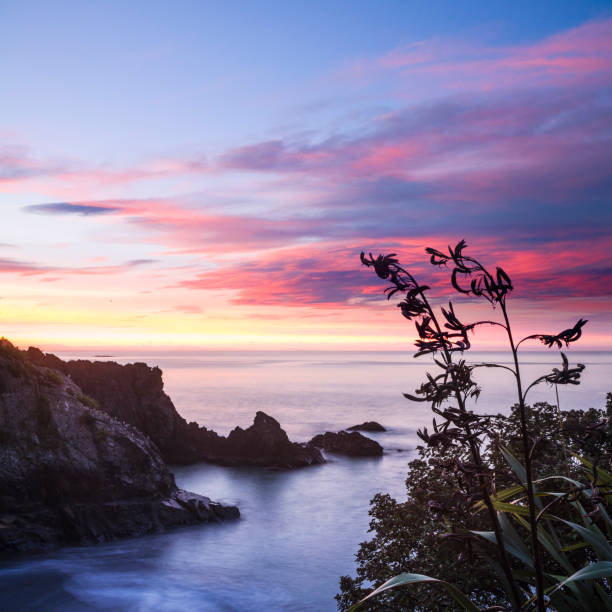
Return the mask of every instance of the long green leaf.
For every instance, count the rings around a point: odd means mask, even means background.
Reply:
[[[516,514],[524,516],[529,516],[529,510],[527,506],[505,502],[498,501],[494,499],[492,501],[494,508],[500,512],[506,512],[512,514]]]
[[[533,560],[530,555],[520,548],[515,546],[509,539],[505,539],[504,542],[505,546],[509,553],[527,565],[532,568],[534,567]],[[497,545],[497,539],[495,533],[492,531],[483,531],[469,530],[474,534],[479,536],[496,545]]]
[[[529,516],[529,508],[526,506],[510,503],[497,501],[493,498],[492,503],[495,509],[501,512],[512,514],[514,515]],[[548,518],[553,518],[553,516],[548,513],[544,513],[541,517]]]
[[[519,479],[521,483],[525,483],[525,488],[527,488],[526,482],[527,478],[526,471],[524,467],[517,458],[513,456],[511,452],[505,447],[500,447],[500,451],[508,463],[515,474]],[[537,498],[535,498],[535,502],[539,509],[542,509],[542,505],[541,501]],[[536,493],[534,485],[533,489],[533,493]]]
[[[585,580],[589,580],[599,578],[612,576],[612,562],[608,561],[600,561],[595,563],[585,566],[570,576],[566,578],[555,587],[551,592],[551,594],[555,592],[570,582]]]
[[[556,519],[568,525],[582,536],[595,550],[598,555],[603,561],[612,562],[612,547],[600,531],[593,524],[591,528],[584,527],[573,522],[558,518]]]
[[[573,568],[566,557],[553,538],[541,525],[537,530],[538,540],[541,544],[558,563],[568,571],[573,571]],[[521,526],[529,532],[531,531],[531,524],[523,518],[515,515],[514,517]]]
[[[570,591],[567,595],[574,600],[574,610],[577,612],[592,612],[598,608],[598,603],[594,593],[588,587],[588,585],[584,585],[578,582],[571,581],[564,585]],[[556,583],[544,590],[551,599],[555,599],[565,593],[561,590],[556,590]],[[561,576],[549,574],[554,579],[557,584],[565,579],[565,576]]]
[[[608,534],[608,538],[612,540],[612,521],[605,508],[602,504],[597,504],[600,514],[604,521],[606,526],[606,530]]]
[[[568,582],[565,586],[572,594],[560,590],[550,593],[556,588],[556,584],[551,586],[543,591],[550,597],[550,602],[549,607],[553,610],[567,609],[567,605],[572,612],[593,612],[601,607],[591,591],[579,588],[580,582]],[[566,576],[560,576],[552,574],[545,574],[554,579],[556,583],[564,580]],[[536,600],[535,594],[526,602],[525,607]]]
[[[567,558],[562,549],[560,549],[557,543],[554,539],[542,525],[540,525],[537,530],[537,536],[540,543],[557,562],[567,571],[573,571],[574,569]]]
[[[516,494],[525,492],[525,487],[521,484],[519,484],[496,492],[493,498],[500,501],[504,501],[515,496]],[[475,511],[478,512],[486,509],[487,507],[484,500],[479,500],[473,506]]]
[[[528,565],[532,565],[531,561],[532,559],[531,553],[521,537],[514,528],[511,522],[505,513],[498,513],[500,525],[505,542],[507,542],[517,549],[521,551],[523,555],[530,559]]]
[[[586,547],[590,545],[588,543],[583,541],[578,543],[567,546],[561,549],[563,553],[564,552],[571,552]]]
[[[514,457],[506,447],[501,447],[500,450],[502,454],[506,460],[509,464],[515,474],[519,479],[522,483],[527,481],[526,471],[522,464]]]
[[[350,608],[347,612],[353,612],[359,608],[365,601],[389,589],[405,585],[423,583],[436,583],[444,588],[463,608],[469,612],[483,612],[458,589],[453,585],[445,581],[424,575],[411,573],[402,573],[392,578],[384,583]]]
[[[553,579],[557,583],[546,588],[544,592],[551,598],[552,607],[553,611],[566,605],[570,605],[571,612],[592,612],[606,609],[610,610],[607,600],[609,599],[606,594],[602,601],[601,594],[598,590],[599,598],[590,586],[581,584],[579,579],[574,581],[568,580],[566,576],[561,576],[548,573],[546,575]],[[572,594],[567,593],[558,589],[560,583],[565,581],[564,585]],[[536,600],[536,595],[534,594],[524,605],[525,608]]]
[[[579,481],[562,475],[554,475],[552,476],[544,477],[533,481],[535,484],[549,480],[564,480],[572,484],[577,487],[581,487],[583,485]]]

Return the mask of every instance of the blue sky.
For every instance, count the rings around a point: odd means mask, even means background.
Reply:
[[[45,343],[153,342],[160,344],[248,342],[285,344],[305,341],[381,345],[399,325],[387,310],[373,330],[372,313],[383,312],[373,298],[375,287],[352,260],[360,250],[393,249],[417,261],[424,248],[463,239],[519,275],[518,305],[525,314],[554,303],[560,325],[578,308],[596,322],[593,345],[601,346],[612,333],[607,303],[612,272],[606,261],[612,216],[609,160],[612,156],[612,4],[606,2],[34,2],[0,2],[0,201],[4,221],[0,231],[0,271],[4,284],[0,314],[9,336]]]
[[[355,84],[337,83],[338,74],[358,60],[376,57],[390,50],[428,39],[475,39],[495,45],[529,43],[612,10],[611,2],[297,2],[24,2],[0,3],[1,36],[0,43],[2,83],[8,84],[0,103],[4,123],[42,152],[81,156],[100,162],[122,162],[142,156],[190,151],[211,153],[239,142],[261,139],[287,125],[294,129],[324,128],[367,106],[392,108],[395,104]]]

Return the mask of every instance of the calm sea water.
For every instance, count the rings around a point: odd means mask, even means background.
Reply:
[[[182,416],[226,434],[235,426],[249,427],[257,409],[276,417],[292,439],[302,442],[325,430],[338,430],[366,420],[378,420],[390,431],[372,435],[386,450],[381,459],[350,459],[329,455],[329,464],[292,471],[219,467],[203,464],[173,469],[180,487],[241,507],[240,521],[186,528],[165,534],[91,547],[77,547],[0,562],[0,610],[14,610],[245,611],[255,612],[281,610],[324,612],[334,610],[339,575],[354,573],[354,555],[360,542],[367,538],[369,500],[379,490],[403,499],[406,468],[417,442],[416,429],[432,421],[427,406],[406,401],[401,394],[417,387],[429,365],[402,353],[284,352],[179,352],[159,354],[145,353],[115,354],[118,362],[143,361],[163,368],[166,389]],[[612,390],[612,353],[582,353],[569,351],[569,359],[587,364],[581,386],[561,390],[561,408],[604,407],[606,392]],[[485,412],[506,412],[513,400],[513,382],[500,370],[481,370],[478,376],[484,391],[475,409]],[[557,364],[557,352],[526,353],[523,357],[524,378],[535,378]],[[553,388],[541,386],[529,400],[555,402]],[[508,362],[507,354],[470,354],[470,360]],[[92,354],[62,353],[62,358],[93,358]]]

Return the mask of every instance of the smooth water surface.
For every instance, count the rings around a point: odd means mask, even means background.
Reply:
[[[183,416],[226,434],[235,426],[249,427],[257,409],[276,417],[292,439],[302,442],[325,430],[337,430],[365,420],[378,420],[390,431],[371,435],[383,445],[386,454],[380,459],[351,459],[328,455],[329,464],[292,471],[222,467],[202,464],[174,469],[180,487],[241,507],[240,521],[186,528],[165,534],[91,547],[66,548],[58,551],[0,562],[0,610],[254,611],[287,610],[322,612],[334,610],[339,575],[354,573],[354,555],[360,542],[367,538],[368,502],[378,490],[403,498],[406,466],[417,443],[416,429],[432,421],[428,406],[407,401],[400,393],[415,391],[429,364],[401,353],[284,352],[203,352],[199,353],[115,354],[118,362],[143,361],[163,368],[166,390]],[[580,353],[571,351],[569,358],[587,364],[581,386],[561,390],[561,408],[604,406],[606,392],[612,389],[612,353]],[[501,370],[482,369],[477,376],[484,389],[475,409],[484,412],[505,412],[514,401],[512,380]],[[558,365],[558,352],[524,353],[523,377],[532,379]],[[555,402],[554,389],[542,385],[530,400]],[[507,354],[470,354],[470,360],[508,362]],[[62,354],[62,358],[93,358],[92,354]]]

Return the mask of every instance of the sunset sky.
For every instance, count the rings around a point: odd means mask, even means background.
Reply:
[[[62,347],[308,348],[397,349],[408,347],[414,330],[381,295],[385,285],[359,263],[359,251],[396,253],[442,303],[451,293],[423,252],[426,245],[441,249],[465,237],[471,253],[491,266],[502,265],[515,283],[509,309],[520,333],[555,333],[573,325],[580,316],[589,320],[581,348],[610,349],[612,338],[612,6],[610,2],[415,2],[404,1],[256,2],[12,2],[0,0],[0,333],[21,346]],[[468,319],[484,311],[471,300],[458,298],[458,309]],[[476,343],[483,348],[495,347],[498,337],[484,333]]]

